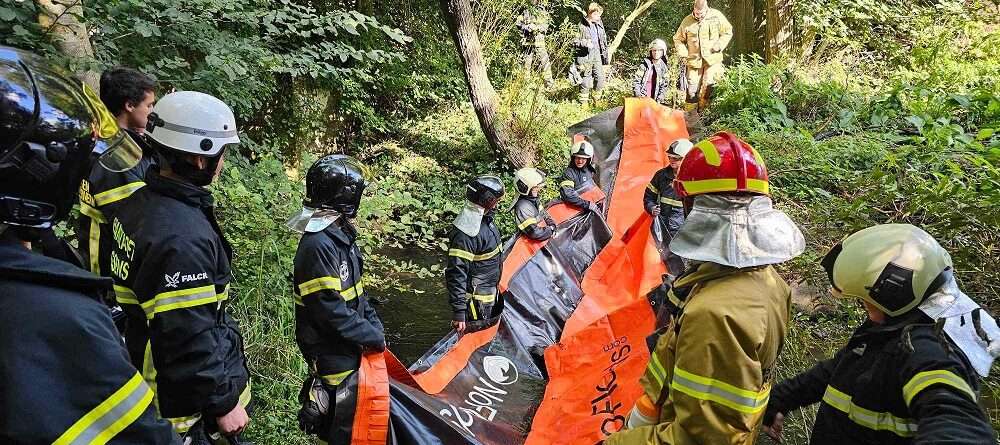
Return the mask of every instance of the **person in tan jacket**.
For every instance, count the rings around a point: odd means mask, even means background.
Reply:
[[[692,14],[683,19],[673,38],[675,49],[683,68],[686,68],[687,88],[686,95],[688,103],[698,103],[700,109],[706,107],[713,89],[724,73],[723,52],[729,44],[733,35],[733,28],[721,11],[709,7],[706,0],[695,0]]]
[[[691,262],[690,267],[675,280],[667,296],[675,312],[671,322],[657,342],[641,382],[644,393],[630,413],[624,430],[612,435],[604,442],[609,445],[641,444],[646,445],[746,445],[755,443],[768,402],[774,368],[786,334],[790,315],[791,290],[773,266],[798,256],[804,249],[804,240],[798,228],[785,214],[771,207],[765,162],[753,148],[729,133],[720,133],[696,145],[683,159],[674,186],[683,201],[688,218],[670,244],[670,250]]]

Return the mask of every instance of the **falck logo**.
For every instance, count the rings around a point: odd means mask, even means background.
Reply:
[[[170,288],[177,288],[180,283],[180,271],[172,275],[166,274],[164,276],[166,282],[165,287]]]
[[[483,368],[488,377],[495,383],[506,386],[515,383],[518,379],[519,375],[516,367],[511,360],[502,356],[486,356],[483,361]]]

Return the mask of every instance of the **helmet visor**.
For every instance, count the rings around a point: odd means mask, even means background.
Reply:
[[[127,132],[120,130],[108,139],[100,138],[95,146],[94,153],[98,156],[98,160],[102,167],[113,172],[119,172],[126,171],[134,167],[141,159],[143,154],[142,150]]]
[[[82,84],[83,95],[94,116],[94,134],[97,140],[94,148],[94,152],[103,168],[115,172],[126,171],[137,165],[142,156],[142,150],[138,145],[126,132],[119,128],[116,120],[97,95],[88,85]]]

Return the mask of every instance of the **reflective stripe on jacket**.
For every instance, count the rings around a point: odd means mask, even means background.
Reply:
[[[818,445],[903,444],[920,443],[993,444],[995,433],[978,404],[979,380],[972,368],[946,336],[935,334],[933,321],[921,313],[915,311],[883,326],[868,321],[858,328],[846,345],[830,359],[821,362],[809,370],[782,382],[775,386],[768,411],[789,413],[801,407],[817,403],[821,404],[814,423],[810,443]]]
[[[694,272],[678,278],[675,287],[691,289],[685,300],[680,301],[681,313],[667,333],[659,339],[641,382],[647,396],[660,407],[658,423],[617,433],[607,440],[606,444],[665,444],[674,445],[719,444],[752,444],[756,439],[771,387],[770,379],[787,330],[790,312],[790,288],[771,266],[749,269],[733,269],[705,262]]]
[[[559,184],[560,197],[563,202],[582,209],[586,209],[590,202],[579,196],[597,185],[593,178],[594,171],[589,162],[583,169],[579,169],[572,165],[567,167]]]
[[[296,313],[296,341],[306,361],[318,375],[331,385],[337,385],[359,366],[362,347],[378,348],[385,344],[382,323],[368,300],[363,278],[364,270],[362,254],[356,243],[357,232],[347,223],[342,227],[335,222],[321,232],[303,234],[295,257],[293,278]]]
[[[229,412],[239,403],[250,382],[239,327],[226,311],[231,273],[232,252],[217,223],[211,194],[203,188],[165,178],[154,170],[147,173],[146,186],[137,191],[111,222],[115,245],[111,255],[110,269],[114,277],[117,300],[127,312],[129,321],[125,336],[132,361],[155,390],[160,414],[181,426],[189,424],[198,416],[217,417]]]
[[[547,225],[539,206],[537,197],[533,198],[524,196],[521,196],[514,205],[512,209],[514,220],[520,233],[530,239],[539,241],[548,239],[554,234],[554,228]]]
[[[11,242],[0,241],[0,351],[3,357],[0,364],[0,443],[9,444],[163,444],[180,445],[180,440],[171,429],[170,424],[158,418],[153,403],[153,392],[132,365],[106,307],[100,300],[112,285],[109,279],[97,277],[68,263],[44,257]]]
[[[497,295],[501,269],[502,251],[502,241],[500,233],[489,215],[482,219],[480,231],[474,238],[454,227],[449,232],[449,246],[445,276],[454,321],[478,320],[488,318],[490,314],[479,313],[484,306],[492,304]]]

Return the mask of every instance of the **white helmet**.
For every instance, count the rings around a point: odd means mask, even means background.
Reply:
[[[220,154],[227,145],[239,143],[235,118],[231,109],[220,100],[210,95],[193,91],[180,91],[166,95],[159,100],[154,107],[147,130],[149,137],[157,143],[173,150],[193,154],[214,157]]]
[[[594,156],[594,149],[593,145],[589,142],[585,140],[579,140],[572,145],[571,152],[571,157],[578,157],[590,159]]]
[[[685,138],[675,140],[668,148],[667,151],[668,156],[672,157],[676,157],[683,158],[694,146],[690,140]]]
[[[522,195],[526,195],[535,187],[543,184],[545,180],[544,174],[536,168],[526,167],[515,172],[515,184],[518,192]]]
[[[648,50],[651,51],[656,50],[660,50],[666,52],[667,48],[665,41],[661,39],[654,39],[649,45]]]

